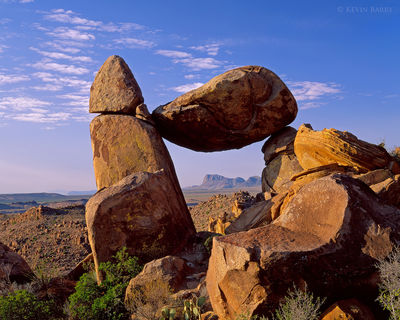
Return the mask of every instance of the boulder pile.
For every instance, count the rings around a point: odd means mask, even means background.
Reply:
[[[382,147],[360,140],[351,133],[332,129],[316,131],[306,123],[297,130],[288,126],[297,116],[297,104],[289,89],[273,72],[258,66],[247,66],[228,71],[212,79],[201,87],[186,93],[172,101],[155,109],[150,116],[140,89],[127,64],[119,56],[111,56],[97,74],[91,89],[90,112],[102,113],[90,124],[94,168],[98,192],[87,202],[86,215],[90,243],[96,268],[124,246],[146,264],[141,274],[131,280],[126,293],[127,304],[136,290],[155,278],[168,283],[176,297],[183,298],[190,294],[207,296],[207,309],[203,318],[235,319],[241,314],[255,315],[270,314],[282,301],[289,289],[306,287],[316,295],[327,297],[330,308],[323,314],[323,320],[341,317],[372,320],[374,316],[364,304],[374,304],[378,280],[375,263],[388,256],[400,241],[400,167],[398,155],[393,156]],[[210,231],[227,234],[196,233],[178,182],[173,163],[161,137],[192,150],[209,152],[239,148],[268,137],[262,148],[266,166],[262,174],[262,192],[254,201],[238,202],[227,216],[210,222]],[[208,250],[213,236],[211,257]],[[97,271],[98,281],[103,276]]]

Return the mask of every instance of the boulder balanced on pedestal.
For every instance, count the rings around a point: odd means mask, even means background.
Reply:
[[[228,71],[212,79],[207,83],[199,88],[188,92],[173,101],[154,110],[152,116],[161,135],[172,142],[195,151],[218,151],[239,148],[260,140],[279,130],[294,120],[297,113],[297,103],[289,90],[279,77],[269,70],[259,66],[247,66]]]
[[[150,116],[142,97],[140,89],[126,63],[119,56],[111,56],[100,69],[91,88],[90,111],[104,113],[91,121],[90,129],[93,153],[93,162],[97,187],[99,191],[86,204],[86,216],[89,238],[98,278],[101,282],[101,275],[98,271],[99,264],[108,260],[123,247],[127,247],[128,253],[139,257],[141,263],[172,254],[186,244],[186,240],[195,234],[195,229],[180,187],[170,155]]]

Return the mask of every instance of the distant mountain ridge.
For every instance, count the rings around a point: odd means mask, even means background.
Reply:
[[[202,184],[184,188],[185,189],[197,189],[208,190],[231,189],[236,189],[243,188],[256,187],[261,186],[261,177],[257,176],[252,176],[246,180],[241,177],[232,178],[228,178],[221,175],[215,174],[207,174],[203,179]]]

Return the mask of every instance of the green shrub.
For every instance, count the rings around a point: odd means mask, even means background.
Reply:
[[[321,307],[325,300],[326,299],[314,298],[313,294],[307,291],[307,288],[303,291],[294,287],[294,291],[289,291],[283,303],[281,303],[279,307],[276,311],[273,319],[280,320],[317,320],[319,316]]]
[[[78,320],[82,319],[89,320],[122,320],[129,319],[129,314],[124,305],[124,299],[125,291],[130,279],[134,277],[140,272],[142,268],[138,263],[137,257],[130,257],[127,252],[126,248],[123,248],[113,257],[112,261],[100,264],[99,271],[103,272],[104,278],[103,282],[99,285],[97,284],[96,277],[94,272],[89,272],[82,275],[76,286],[75,291],[69,298],[69,308],[70,318]]]
[[[0,320],[39,320],[56,319],[56,311],[57,307],[53,301],[49,301],[45,300],[41,301],[32,293],[25,290],[18,290],[11,292],[5,296],[0,296]]]
[[[400,318],[400,248],[396,247],[392,252],[387,259],[382,261],[377,265],[380,275],[381,282],[379,285],[380,293],[377,299],[385,311],[386,310],[390,312],[390,319],[396,320]]]

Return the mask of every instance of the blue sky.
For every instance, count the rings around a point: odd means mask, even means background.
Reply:
[[[54,191],[89,190],[95,188],[89,132],[89,124],[94,115],[88,114],[89,88],[96,72],[109,55],[116,54],[122,56],[131,68],[142,90],[146,103],[151,110],[172,100],[184,92],[206,82],[214,76],[235,67],[245,65],[261,65],[274,71],[285,81],[296,97],[300,110],[293,126],[297,128],[302,122],[311,123],[315,129],[332,128],[350,131],[362,139],[375,143],[384,140],[389,147],[400,145],[399,106],[400,97],[399,64],[400,34],[399,6],[397,1],[362,0],[271,1],[267,0],[239,1],[90,1],[0,0],[0,193]],[[230,177],[260,175],[263,167],[262,141],[239,150],[211,153],[199,153],[167,143],[182,186],[198,184],[206,173],[217,173]]]

